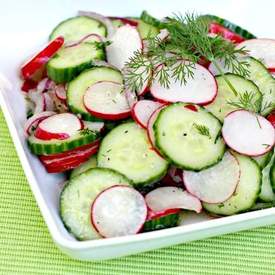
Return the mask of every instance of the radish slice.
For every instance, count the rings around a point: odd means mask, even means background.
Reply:
[[[66,139],[77,133],[79,130],[83,129],[83,124],[77,116],[70,113],[64,113],[60,114],[57,114],[49,117],[40,122],[35,132],[35,136],[40,139],[46,140],[55,139]]]
[[[106,189],[97,196],[92,205],[91,217],[93,225],[100,235],[104,237],[115,237],[128,235],[132,235],[138,233],[141,229],[143,225],[146,220],[147,214],[147,207],[145,201],[143,197],[139,192],[132,188],[127,186],[117,185]]]
[[[274,56],[275,48],[275,39],[250,39],[238,44],[237,48],[240,48],[245,47],[245,50],[249,51],[248,54],[253,57],[260,60],[265,64],[268,69],[275,69],[275,54]]]
[[[54,87],[55,86],[54,82],[50,79],[49,78],[45,78],[41,80],[38,84],[36,90],[38,92],[43,92],[48,90]]]
[[[141,126],[146,129],[148,122],[149,119],[153,112],[162,106],[164,105],[160,103],[150,100],[140,100],[133,106],[132,113],[134,120]]]
[[[115,120],[126,118],[130,115],[130,108],[127,101],[125,94],[123,91],[123,86],[119,83],[108,81],[103,81],[97,82],[95,84],[88,88],[84,95],[83,100],[84,105],[88,112],[97,117],[102,119]]]
[[[193,195],[200,199],[201,201],[209,203],[220,203],[225,201],[231,197],[235,190],[239,182],[240,176],[240,169],[239,164],[236,158],[230,153],[226,152],[222,160],[216,165],[210,168],[200,171],[201,172],[184,171],[183,174],[184,183],[187,190]]]
[[[66,97],[67,99],[66,92],[64,85],[60,84],[56,86],[54,92],[55,90],[55,94],[57,98],[63,102],[66,102]]]
[[[154,111],[150,117],[147,124],[147,133],[149,140],[151,144],[157,152],[159,151],[155,148],[155,137],[153,127],[153,125],[155,121],[156,120],[159,113],[165,106],[161,106],[161,107]]]
[[[273,126],[268,120],[261,116],[251,112],[244,110],[238,110],[230,113],[225,117],[224,122],[222,129],[222,134],[225,141],[228,146],[237,152],[249,156],[257,156],[262,155],[271,150],[274,144],[274,135],[275,135]]]
[[[129,58],[133,56],[134,52],[142,49],[142,41],[140,37],[139,33],[135,27],[129,25],[126,25],[119,27],[115,33],[111,38],[111,44],[106,48],[107,58],[108,62],[116,67],[121,70],[124,66],[127,61],[129,61]]]
[[[195,64],[193,70],[193,78],[188,78],[186,83],[184,84],[179,81],[174,80],[173,76],[173,72],[171,69],[167,72],[170,76],[170,81],[171,83],[169,88],[163,87],[159,82],[158,78],[152,81],[151,89],[151,94],[158,100],[164,102],[186,102],[204,105],[211,103],[215,98],[217,94],[217,84],[215,79],[213,75],[205,68],[199,64]],[[189,62],[187,61],[180,61],[183,62]]]
[[[123,24],[127,24],[133,26],[138,26],[138,21],[135,21],[131,19],[123,17],[117,17],[109,16],[108,18],[111,20],[117,20],[121,22]]]
[[[101,22],[102,24],[106,26],[107,30],[108,37],[110,37],[115,33],[115,29],[110,19],[109,18],[97,13],[88,11],[78,11],[78,15],[81,16],[85,16],[93,18],[96,20]]]
[[[51,116],[56,114],[56,113],[51,111],[48,111],[44,112],[37,114],[34,115],[27,120],[24,126],[24,131],[26,135],[27,136],[31,135],[34,131],[39,123],[40,122],[45,119]]]
[[[95,122],[87,121],[83,121],[84,127],[85,128],[86,128],[92,131],[99,132],[103,131],[104,127],[104,122]]]
[[[170,209],[181,209],[192,210],[198,213],[202,211],[202,206],[200,200],[189,193],[180,188],[176,187],[172,187],[160,187],[150,192],[145,196],[145,200],[149,209],[154,212],[158,212],[163,211]]]

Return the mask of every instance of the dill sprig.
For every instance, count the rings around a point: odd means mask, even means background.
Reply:
[[[193,124],[193,125],[200,135],[207,136],[210,140],[211,138],[210,131],[208,127],[207,126],[194,123]]]
[[[227,101],[227,105],[228,104],[235,108],[239,109],[243,109],[249,111],[251,111],[257,113],[261,110],[262,102],[262,97],[257,97],[259,98],[255,99],[256,96],[254,92],[250,92],[246,91],[242,94],[238,94],[238,99],[235,101]]]
[[[157,79],[160,85],[169,88],[171,81],[179,81],[185,85],[189,78],[193,78],[193,70],[196,63],[203,57],[212,62],[223,77],[236,96],[237,92],[226,76],[216,60],[220,59],[224,60],[225,67],[231,68],[233,72],[246,77],[249,73],[247,61],[239,60],[239,56],[247,53],[244,48],[236,49],[234,44],[218,35],[211,38],[208,34],[210,20],[206,17],[200,16],[193,14],[185,14],[184,16],[175,14],[173,17],[168,17],[161,26],[169,32],[169,36],[166,40],[159,37],[147,37],[146,42],[147,49],[146,52],[140,51],[136,51],[132,57],[126,64],[125,84],[131,90],[139,90],[145,82],[150,78]]]
[[[82,136],[86,136],[92,134],[90,133],[95,133],[93,130],[86,128],[80,130],[80,135]]]

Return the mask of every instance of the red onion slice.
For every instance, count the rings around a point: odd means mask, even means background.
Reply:
[[[86,16],[89,17],[94,18],[94,19],[99,21],[106,26],[107,30],[107,36],[108,38],[112,36],[115,32],[115,29],[110,19],[100,14],[94,12],[86,11],[78,11],[78,15],[82,16]]]

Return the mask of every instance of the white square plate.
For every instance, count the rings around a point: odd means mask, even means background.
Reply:
[[[58,198],[62,187],[59,183],[64,180],[62,175],[58,176],[47,174],[37,158],[30,153],[26,145],[22,126],[25,120],[25,111],[23,99],[20,93],[18,73],[19,65],[32,53],[47,40],[48,35],[54,26],[60,21],[76,14],[78,9],[96,11],[106,15],[124,16],[128,15],[137,16],[144,8],[157,17],[162,17],[176,11],[182,12],[193,11],[200,13],[212,13],[226,18],[248,29],[257,35],[263,37],[275,37],[275,30],[272,24],[275,2],[266,0],[261,2],[255,1],[221,1],[217,0],[205,1],[201,0],[185,1],[108,1],[54,0],[42,1],[28,0],[20,1],[12,0],[6,1],[0,0],[0,31],[1,35],[0,52],[0,71],[9,81],[12,85],[12,89],[2,88],[0,79],[0,101],[10,132],[29,183],[54,241],[61,250],[74,258],[86,260],[96,260],[113,258],[185,242],[270,224],[275,223],[275,208],[257,211],[224,218],[209,220],[203,220],[191,219],[190,224],[170,229],[131,236],[80,242],[75,240],[65,229],[59,217],[58,210]]]

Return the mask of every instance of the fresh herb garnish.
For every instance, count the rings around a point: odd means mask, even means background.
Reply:
[[[94,131],[87,128],[83,128],[85,129],[80,130],[80,135],[84,136],[89,135],[92,133],[94,133]]]
[[[204,125],[200,125],[195,123],[193,123],[193,125],[199,133],[200,134],[204,136],[207,136],[210,140],[211,138],[210,131],[208,127]]]
[[[162,25],[169,33],[169,38],[163,40],[158,37],[150,38],[149,36],[146,41],[147,48],[146,53],[137,50],[126,64],[126,72],[125,79],[126,85],[131,91],[139,90],[147,79],[151,77],[152,70],[154,72],[153,79],[157,79],[162,86],[169,88],[171,80],[175,81],[177,80],[184,84],[194,76],[193,68],[202,56],[212,62],[236,96],[238,94],[236,90],[223,72],[220,66],[216,61],[220,59],[224,61],[226,68],[231,68],[233,72],[246,77],[249,73],[247,61],[239,60],[238,57],[247,53],[244,48],[237,49],[234,44],[226,40],[220,36],[210,37],[208,34],[209,24],[210,22],[208,18],[191,14],[185,14],[185,16],[180,15],[176,15],[166,18]]]

